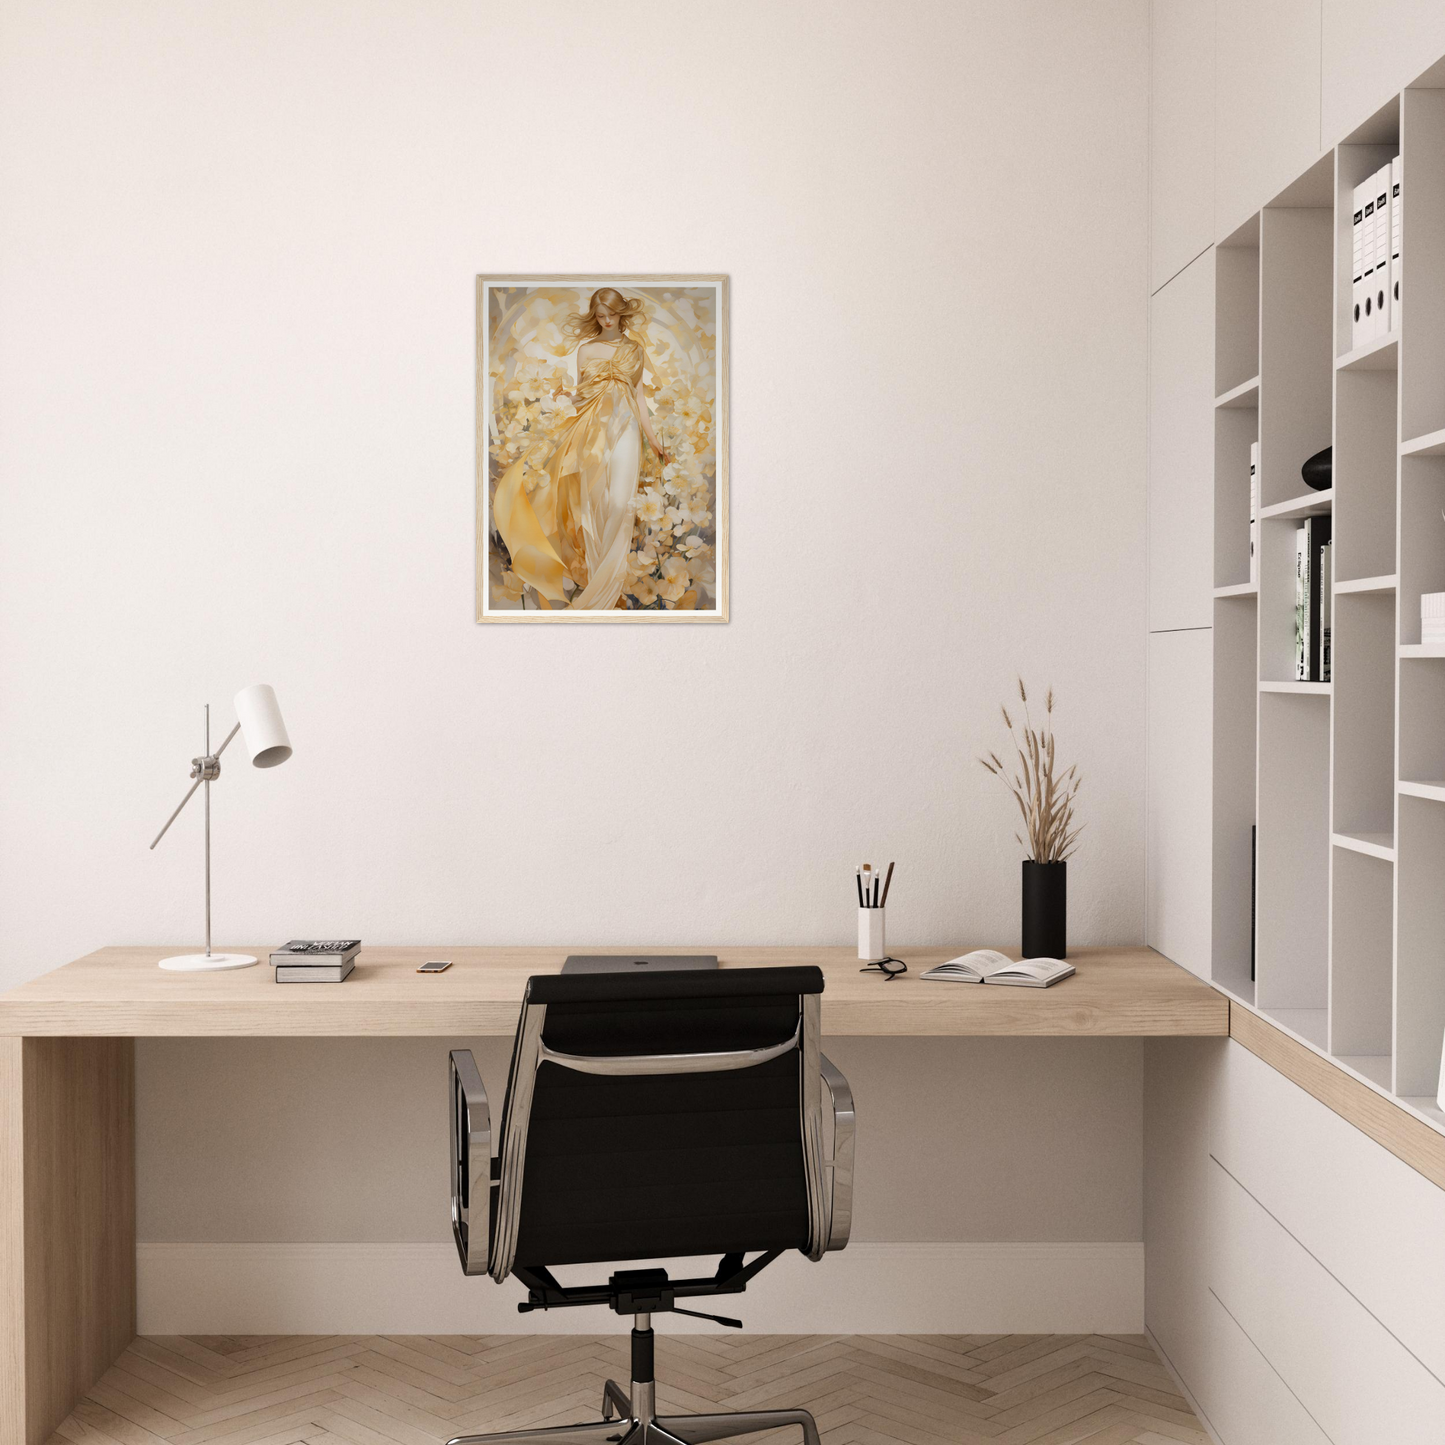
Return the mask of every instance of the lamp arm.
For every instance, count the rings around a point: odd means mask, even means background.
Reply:
[[[218,759],[240,730],[241,723],[238,720],[226,738],[213,756]]]
[[[203,777],[198,777],[166,822],[149,847],[153,850],[187,803],[204,781]]]
[[[202,783],[209,781],[219,774],[218,759],[239,731],[241,726],[238,720],[214,755],[193,761],[193,774],[195,781],[149,847],[153,850]]]

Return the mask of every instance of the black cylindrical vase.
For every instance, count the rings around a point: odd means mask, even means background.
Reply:
[[[1064,861],[1043,863],[1026,859],[1022,865],[1022,953],[1025,958],[1050,957],[1061,959],[1066,958],[1067,865]]]

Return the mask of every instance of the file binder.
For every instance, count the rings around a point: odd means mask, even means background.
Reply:
[[[1368,187],[1362,181],[1354,189],[1354,220],[1350,232],[1353,255],[1350,266],[1350,350],[1364,344],[1364,199]]]
[[[1391,163],[1390,213],[1391,221],[1391,275],[1390,330],[1398,330],[1400,323],[1400,294],[1402,215],[1402,156],[1396,156]]]
[[[1376,173],[1374,181],[1375,206],[1374,299],[1374,320],[1373,337],[1377,339],[1387,335],[1389,328],[1389,302],[1390,294],[1389,267],[1391,242],[1390,213],[1391,168],[1388,163]]]

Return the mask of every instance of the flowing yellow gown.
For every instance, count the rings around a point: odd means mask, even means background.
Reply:
[[[512,571],[547,603],[558,603],[576,610],[602,610],[616,607],[627,579],[627,561],[633,534],[635,497],[639,478],[642,432],[636,390],[646,360],[643,347],[629,336],[614,344],[610,359],[593,360],[581,367],[575,399],[578,411],[559,438],[542,477],[529,497],[523,482],[524,461],[517,461],[499,480],[492,504],[494,523],[512,558]],[[570,575],[576,587],[570,599],[562,583]]]

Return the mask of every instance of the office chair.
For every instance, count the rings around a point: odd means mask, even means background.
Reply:
[[[601,1304],[631,1317],[631,1390],[606,1381],[600,1422],[456,1438],[450,1445],[694,1445],[791,1425],[801,1426],[805,1445],[820,1445],[815,1421],[804,1409],[657,1417],[651,1315],[671,1311],[741,1328],[742,1322],[682,1308],[678,1301],[739,1292],[765,1267],[791,1248],[814,1260],[847,1244],[850,1226],[855,1114],[847,1081],[819,1051],[822,973],[812,966],[691,972],[531,977],[518,1023],[495,1159],[487,1095],[470,1051],[450,1053],[453,1233],[465,1274],[518,1279],[529,1291],[518,1311]],[[562,1285],[551,1272],[555,1266],[655,1260],[702,1255],[720,1256],[713,1275],[672,1280],[661,1267],[622,1269],[596,1285]],[[830,1098],[826,1141],[822,1089]]]

